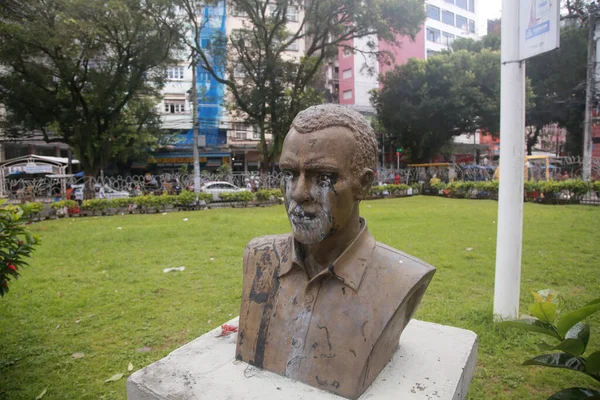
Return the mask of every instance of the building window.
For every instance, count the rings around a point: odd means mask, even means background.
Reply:
[[[168,114],[176,114],[185,113],[185,101],[165,100],[164,103],[164,112]]]
[[[432,42],[439,43],[440,43],[440,31],[436,29],[428,28],[427,29],[427,40]]]
[[[471,20],[469,20],[469,32],[474,33],[475,33],[476,29],[475,28],[475,21]]]
[[[456,15],[456,27],[466,31],[468,30],[468,22],[467,18],[464,17],[459,15]]]
[[[173,80],[183,80],[184,78],[185,67],[181,66],[170,66],[166,68],[166,75],[168,79]]]
[[[235,134],[235,139],[240,140],[245,140],[247,137],[247,133],[244,131],[236,131]]]
[[[348,57],[352,55],[352,50],[348,48],[344,48],[343,52],[343,56],[344,58]]]
[[[443,0],[447,3],[454,4],[454,0]]]
[[[466,10],[468,10],[468,4],[467,6],[468,0],[456,0],[455,3],[457,6]]]
[[[286,49],[286,51],[298,51],[298,40],[294,40]]]
[[[343,71],[342,77],[343,79],[347,79],[352,77],[352,69],[347,69]]]
[[[442,14],[442,22],[446,24],[454,26],[454,13],[447,11],[444,10]]]
[[[475,0],[469,0],[469,8],[468,10],[474,13],[475,13]]]
[[[440,8],[431,5],[427,5],[427,17],[433,19],[440,21]]]
[[[258,130],[255,126],[254,128],[252,134],[253,139],[257,140],[260,139],[260,135]]]
[[[296,6],[288,6],[286,16],[288,21],[293,22],[297,22],[298,20],[298,10]]]
[[[343,99],[348,100],[348,99],[352,99],[352,90],[348,90],[343,92]]]
[[[427,50],[427,57],[430,57],[435,55],[439,52],[432,50]]]
[[[203,71],[197,73],[198,79],[198,81],[202,82],[206,82],[209,81],[211,76],[210,75],[208,72]]]
[[[450,46],[454,40],[455,39],[455,35],[445,32],[443,32],[442,35],[442,44],[447,45],[445,46]]]

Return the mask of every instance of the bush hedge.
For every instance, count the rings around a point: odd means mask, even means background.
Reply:
[[[525,197],[529,199],[544,197],[551,197],[562,192],[568,192],[577,198],[585,195],[590,192],[600,192],[600,182],[585,182],[579,179],[574,180],[556,181],[524,181],[524,187]],[[431,188],[446,196],[460,198],[471,197],[475,194],[480,197],[493,197],[497,195],[499,188],[499,181],[456,181],[451,183],[437,183],[431,186]]]

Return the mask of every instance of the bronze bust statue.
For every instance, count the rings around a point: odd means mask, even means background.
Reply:
[[[400,336],[418,305],[435,271],[433,267],[402,252],[375,241],[367,229],[366,221],[359,216],[359,202],[366,196],[373,181],[377,160],[377,143],[371,126],[361,115],[347,108],[331,104],[311,107],[298,114],[284,142],[279,164],[283,174],[282,189],[292,230],[291,234],[267,236],[253,239],[245,249],[243,269],[243,288],[236,358],[253,365],[351,399],[356,399],[368,388],[397,350]]]

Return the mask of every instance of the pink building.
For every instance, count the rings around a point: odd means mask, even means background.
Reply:
[[[380,87],[379,76],[393,69],[397,65],[403,65],[411,58],[424,59],[437,52],[449,49],[451,44],[456,37],[479,38],[477,24],[478,0],[427,0],[425,5],[427,17],[421,30],[413,40],[407,37],[398,37],[399,46],[382,40],[375,36],[357,39],[340,46],[337,58],[331,61],[326,75],[326,86],[330,94],[328,101],[345,105],[367,115],[374,115],[374,110],[370,102],[370,91]],[[380,62],[373,57],[365,55],[359,52],[354,52],[346,46],[360,50],[368,50],[370,44],[374,44],[376,49],[380,51],[387,50],[393,54],[393,61],[389,63]]]

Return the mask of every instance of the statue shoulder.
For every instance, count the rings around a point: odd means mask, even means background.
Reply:
[[[245,249],[246,254],[253,252],[270,249],[272,249],[276,246],[279,246],[283,244],[287,244],[291,239],[291,234],[280,234],[278,235],[267,235],[254,238],[248,243]]]
[[[386,269],[389,273],[403,277],[410,276],[419,280],[420,278],[431,277],[435,272],[435,267],[418,258],[379,242],[377,243],[373,253],[375,261],[380,268]]]

